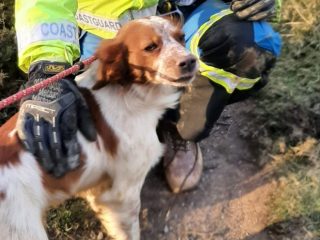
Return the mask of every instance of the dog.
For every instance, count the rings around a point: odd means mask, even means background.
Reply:
[[[139,218],[141,189],[148,171],[158,162],[164,151],[164,146],[160,143],[156,131],[157,123],[167,108],[175,108],[181,93],[181,89],[189,84],[195,77],[198,66],[197,59],[184,48],[184,35],[179,25],[168,19],[154,16],[129,22],[121,28],[115,38],[102,41],[96,52],[97,60],[83,73],[77,77],[78,85],[90,109],[98,134],[96,142],[88,142],[79,131],[77,135],[81,150],[81,166],[60,178],[55,178],[43,170],[33,155],[25,150],[17,137],[16,127],[17,115],[13,117],[0,128],[0,240],[41,240],[48,239],[43,222],[47,208],[53,204],[60,203],[77,194],[86,197],[110,235],[117,240],[140,240]]]

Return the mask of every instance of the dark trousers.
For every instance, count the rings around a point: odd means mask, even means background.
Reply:
[[[178,131],[181,137],[186,140],[190,140],[198,142],[208,137],[214,125],[219,118],[222,112],[227,105],[245,100],[252,95],[252,93],[256,92],[266,85],[266,81],[260,80],[249,90],[235,90],[232,94],[228,94],[226,90],[221,86],[202,76],[198,76],[194,81],[189,89],[186,89],[181,98],[179,106],[175,109],[167,110],[163,118],[161,125],[167,128],[169,123],[176,125]]]

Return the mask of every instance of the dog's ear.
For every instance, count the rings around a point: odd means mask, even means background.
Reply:
[[[109,83],[116,83],[123,84],[129,74],[128,51],[124,44],[119,41],[115,39],[106,40],[102,41],[95,54],[100,61],[97,73],[97,81],[92,89],[95,90],[99,89],[103,87]]]

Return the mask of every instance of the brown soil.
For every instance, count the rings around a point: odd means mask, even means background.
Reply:
[[[281,239],[273,237],[265,230],[268,224],[268,209],[267,204],[270,194],[276,186],[276,182],[272,180],[267,168],[257,168],[257,162],[259,162],[255,145],[241,138],[239,134],[242,124],[247,119],[239,110],[251,102],[247,101],[229,107],[223,114],[210,137],[201,143],[201,147],[204,158],[204,172],[200,183],[197,188],[191,191],[175,195],[169,191],[164,178],[162,166],[158,166],[149,174],[142,192],[142,207],[141,216],[142,240],[225,240],[256,239],[260,240],[269,239]]]

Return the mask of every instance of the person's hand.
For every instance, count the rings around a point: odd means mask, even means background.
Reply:
[[[241,19],[246,20],[256,21],[265,19],[270,16],[274,14],[275,10],[275,0],[232,0],[230,7],[231,9],[237,17]]]
[[[74,80],[74,76],[71,76],[66,79],[61,80],[22,100],[17,123],[18,134],[26,149],[35,155],[38,161],[46,171],[57,177],[63,176],[68,171],[76,168],[80,162],[80,149],[76,135],[78,128],[88,140],[93,141],[96,139],[96,131],[85,101],[79,91]],[[27,86],[33,85],[65,69],[68,65],[61,63],[55,63],[44,61],[33,64],[30,68]]]

